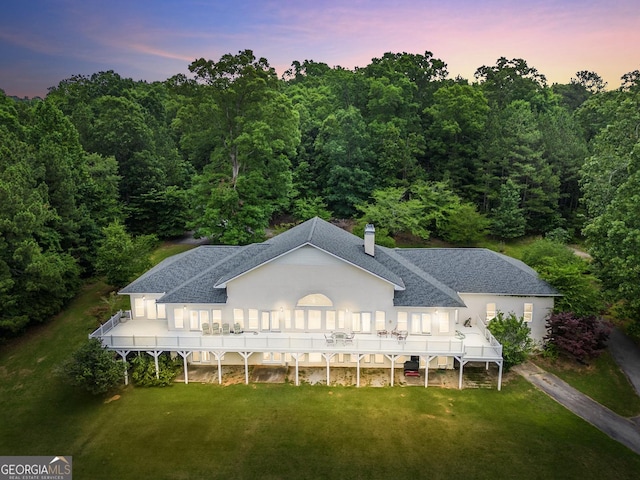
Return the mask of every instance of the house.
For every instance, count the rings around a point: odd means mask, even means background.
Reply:
[[[464,365],[471,361],[498,364],[500,385],[502,370],[502,347],[485,327],[498,311],[512,312],[529,322],[533,338],[540,340],[544,334],[545,318],[552,309],[557,292],[522,262],[483,248],[390,249],[375,244],[375,229],[369,224],[362,239],[316,217],[262,243],[240,246],[202,246],[166,259],[118,292],[131,298],[131,312],[118,314],[91,334],[124,358],[132,352],[145,352],[157,358],[164,351],[182,357],[187,381],[187,363],[216,365],[220,383],[224,365],[244,365],[247,384],[250,365],[294,365],[297,385],[299,366],[326,366],[327,384],[331,367],[356,367],[359,386],[361,367],[389,368],[393,386],[395,369],[409,361],[423,369],[427,387],[429,369],[458,367],[460,389]]]

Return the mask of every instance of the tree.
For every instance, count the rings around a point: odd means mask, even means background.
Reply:
[[[591,71],[583,70],[577,72],[575,78],[571,78],[571,83],[580,85],[586,90],[592,94],[602,93],[605,89],[607,84],[597,73]]]
[[[524,235],[526,220],[522,208],[520,208],[520,198],[519,189],[512,180],[508,179],[500,188],[499,204],[493,211],[491,216],[492,222],[492,233],[503,239],[510,239],[517,238]]]
[[[606,347],[606,343],[612,326],[595,316],[582,317],[572,312],[553,313],[547,320],[547,334],[544,338],[545,344],[545,349],[571,356],[582,363],[590,358],[598,357]]]
[[[355,211],[355,205],[360,203],[366,199],[375,186],[371,162],[371,154],[369,148],[370,140],[365,123],[359,110],[352,106],[344,110],[340,110],[330,115],[326,118],[316,139],[315,146],[318,159],[322,163],[322,167],[319,180],[325,185],[324,196],[331,210],[337,215],[344,218],[351,216]]]
[[[534,68],[529,66],[525,60],[518,58],[510,60],[501,56],[497,61],[495,66],[480,66],[473,75],[480,83],[489,101],[499,108],[503,108],[515,100],[522,100],[531,104],[537,109],[545,104],[549,93],[546,89],[547,85],[546,77]]]
[[[154,359],[148,355],[143,353],[135,356],[131,361],[131,377],[133,381],[137,386],[148,387],[159,387],[170,386],[177,375],[179,371],[181,363],[178,359],[173,359],[167,354],[161,354],[158,358],[158,374],[156,377],[155,363]]]
[[[97,252],[96,268],[99,273],[105,275],[108,284],[118,287],[122,287],[151,266],[150,254],[157,237],[149,235],[132,238],[127,232],[122,224],[118,222],[114,222],[103,228],[104,237],[99,246]]]
[[[423,205],[419,199],[408,197],[407,189],[402,188],[388,187],[390,188],[375,190],[372,194],[373,202],[357,205],[357,209],[363,214],[359,223],[371,223],[375,225],[377,230],[384,229],[392,236],[401,233],[409,233],[425,239],[429,239],[429,232],[425,227],[422,221]],[[379,231],[376,237],[380,237]]]
[[[542,239],[534,242],[524,250],[522,260],[537,271],[541,277],[559,291],[563,295],[554,301],[554,312],[571,312],[581,318],[600,314],[603,308],[599,282],[591,274],[588,263],[563,244],[547,239]]]
[[[61,216],[53,206],[47,181],[47,172],[65,172],[65,168],[58,169],[54,164],[47,169],[37,150],[26,142],[26,129],[18,128],[14,134],[5,125],[0,125],[0,303],[3,307],[0,312],[0,338],[21,332],[30,323],[44,322],[59,311],[62,307],[75,293],[79,285],[80,271],[76,259],[62,249],[77,247],[77,230],[73,221],[77,219],[73,197],[70,202],[56,197],[56,204],[61,207],[61,213],[69,213],[71,218]],[[60,177],[59,185],[67,183]],[[66,147],[61,143],[59,149]]]
[[[584,202],[587,210],[587,223],[583,231],[587,240],[596,275],[601,279],[609,300],[616,305],[613,311],[622,320],[630,320],[629,333],[636,334],[640,331],[640,228],[640,207],[640,151],[638,147],[638,125],[640,121],[639,97],[630,91],[616,92],[618,100],[615,108],[611,104],[606,107],[613,111],[610,124],[601,130],[593,140],[593,154],[585,164],[582,170],[581,184]]]
[[[59,373],[69,384],[85,390],[94,395],[103,395],[113,391],[122,381],[123,376],[126,365],[116,360],[114,353],[104,348],[98,339],[88,339],[62,366]]]
[[[478,212],[474,204],[467,202],[460,202],[454,210],[449,212],[446,217],[440,224],[437,230],[438,235],[446,241],[458,245],[472,245],[482,240],[489,231],[490,222],[485,216]]]
[[[281,91],[275,71],[264,58],[256,59],[251,50],[244,50],[235,55],[225,54],[216,62],[199,58],[188,67],[195,75],[198,85],[194,102],[205,102],[209,108],[204,119],[211,142],[210,162],[196,180],[193,187],[194,217],[192,225],[200,235],[207,235],[226,243],[244,243],[262,238],[272,215],[289,207],[292,194],[291,160],[300,141],[299,118],[290,101]]]
[[[510,312],[506,317],[502,312],[498,312],[496,317],[490,321],[487,327],[488,329],[503,347],[502,353],[505,371],[507,371],[513,366],[523,363],[532,351],[534,347],[534,343],[530,336],[530,330],[523,317],[519,318],[514,314]]]
[[[481,89],[476,86],[457,83],[439,88],[433,95],[433,104],[424,110],[429,124],[427,132],[428,161],[427,170],[438,180],[450,180],[451,186],[469,200],[478,201],[478,183],[479,170],[478,145],[484,133],[489,111],[488,103]]]

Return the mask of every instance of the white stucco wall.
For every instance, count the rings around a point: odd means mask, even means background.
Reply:
[[[477,294],[459,294],[468,308],[460,313],[461,320],[470,317],[475,321],[479,317],[484,321],[486,316],[487,304],[492,303],[496,303],[496,310],[508,314],[513,312],[516,316],[520,317],[524,315],[524,309],[525,303],[529,303],[533,304],[533,311],[532,320],[529,324],[531,331],[531,336],[535,341],[540,342],[546,333],[545,325],[547,317],[553,309],[554,301],[552,297],[513,296]]]
[[[362,311],[388,310],[393,307],[393,285],[388,282],[328,254],[314,247],[304,246],[248,273],[228,283],[227,287],[228,307],[233,308],[249,307],[266,310],[294,309],[298,300],[307,295],[317,293],[327,296],[333,303],[333,309],[339,310]]]

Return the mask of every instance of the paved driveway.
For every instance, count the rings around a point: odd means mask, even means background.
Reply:
[[[637,394],[640,395],[640,347],[633,342],[618,329],[612,329],[608,343],[608,347],[611,354],[614,359],[628,378],[636,391]]]
[[[543,370],[532,363],[528,362],[513,368],[514,371],[520,374],[527,380],[571,411],[596,427],[615,440],[625,445],[633,451],[640,454],[640,428],[630,420],[617,414],[583,394],[556,376]]]

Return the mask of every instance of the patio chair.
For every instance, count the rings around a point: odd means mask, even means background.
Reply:
[[[222,334],[225,335],[229,335],[230,333],[230,327],[229,323],[223,323],[222,326]]]
[[[234,322],[234,326],[233,333],[235,334],[239,334],[243,333],[243,330],[240,324],[241,323],[236,322],[235,324]]]
[[[344,343],[347,344],[353,344],[353,340],[355,336],[355,335],[352,331],[344,336]]]
[[[403,330],[397,332],[397,338],[398,342],[405,342],[407,338],[408,334],[408,332]]]
[[[213,335],[217,335],[221,334],[221,329],[220,324],[219,322],[215,322],[212,324],[212,328],[211,332]]]
[[[334,336],[330,334],[331,335],[324,334],[327,347],[328,346],[333,346],[336,344]]]
[[[208,322],[207,324],[206,322],[202,324],[202,331],[204,335],[208,335],[211,334],[210,326]]]

